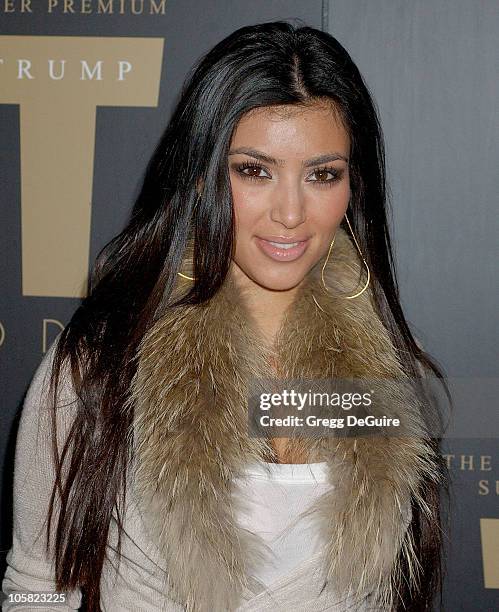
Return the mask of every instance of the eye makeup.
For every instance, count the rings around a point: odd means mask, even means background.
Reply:
[[[332,166],[321,166],[314,169],[307,177],[307,182],[314,183],[320,187],[331,187],[342,179],[344,174],[344,169],[340,169]],[[267,168],[258,162],[247,160],[241,163],[235,163],[230,166],[242,179],[253,181],[261,181],[267,179],[272,178]],[[316,178],[319,175],[325,176],[330,175],[326,180]],[[257,174],[251,174],[246,170],[254,171]],[[262,172],[268,173],[265,175],[258,175]],[[309,176],[315,176],[315,179],[310,179]]]

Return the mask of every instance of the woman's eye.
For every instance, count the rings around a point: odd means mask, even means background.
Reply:
[[[237,171],[245,178],[254,179],[258,179],[271,178],[263,167],[255,164],[244,163],[237,167]]]
[[[307,178],[307,182],[313,182],[320,186],[331,186],[342,178],[343,171],[333,167],[316,168]],[[236,171],[245,179],[256,180],[271,179],[272,177],[265,167],[251,162],[245,162],[235,166]]]
[[[335,182],[341,178],[341,171],[339,171],[335,168],[320,168],[315,170],[310,176],[311,177],[310,182],[325,183],[331,183]]]

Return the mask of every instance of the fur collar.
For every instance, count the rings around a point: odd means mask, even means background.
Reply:
[[[238,289],[229,276],[217,294],[203,306],[186,306],[170,309],[150,327],[142,341],[137,355],[138,365],[129,396],[134,408],[134,484],[153,537],[165,560],[172,592],[188,611],[199,612],[235,610],[246,587],[251,584],[251,570],[259,561],[262,550],[260,537],[239,528],[235,515],[243,500],[234,494],[233,479],[248,462],[264,457],[269,448],[267,440],[247,435],[247,385],[250,378],[268,378],[269,360],[277,354],[284,378],[328,378],[333,377],[404,378],[394,345],[372,306],[371,285],[361,296],[350,300],[325,294],[320,285],[321,261],[311,270],[286,315],[273,352],[264,343]],[[428,443],[416,436],[380,438],[327,436],[320,458],[327,461],[333,490],[323,495],[312,507],[325,545],[324,575],[339,593],[372,594],[379,609],[390,611],[394,588],[404,559],[411,571],[403,578],[413,583],[419,578],[410,522],[411,502],[428,512],[420,486],[423,479],[436,478],[436,459]],[[346,232],[339,227],[331,257],[324,273],[327,286],[336,293],[349,294],[358,289],[361,261]],[[398,383],[387,399],[384,414],[407,417],[413,432],[420,424],[420,409],[409,385],[404,392]],[[182,270],[192,276],[192,247],[187,248]],[[176,291],[184,293],[190,282],[179,276]],[[310,442],[311,458],[319,447]]]

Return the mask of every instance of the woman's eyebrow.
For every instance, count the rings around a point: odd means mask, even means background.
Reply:
[[[228,155],[245,154],[273,165],[282,166],[285,164],[285,160],[276,159],[262,152],[252,148],[244,147],[239,147],[229,151]],[[302,163],[303,167],[308,167],[323,163],[340,159],[348,162],[348,157],[345,156],[337,152],[331,152],[306,160]]]

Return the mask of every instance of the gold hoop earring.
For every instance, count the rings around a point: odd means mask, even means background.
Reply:
[[[357,249],[362,260],[366,268],[367,272],[367,279],[365,284],[363,288],[358,292],[350,296],[339,296],[348,299],[352,299],[357,297],[361,295],[367,288],[370,282],[370,270],[368,265],[363,255],[359,245],[355,236],[352,229],[350,222],[345,211],[345,217]],[[321,281],[325,292],[331,295],[330,291],[327,288],[324,279],[324,271],[329,259],[330,254],[335,241],[336,233],[330,245],[326,259],[322,267],[321,272]],[[315,304],[320,307],[314,297]]]
[[[193,280],[191,281],[195,280],[194,278],[186,275],[180,272],[177,273],[177,274],[184,278],[188,279],[189,280]]]

